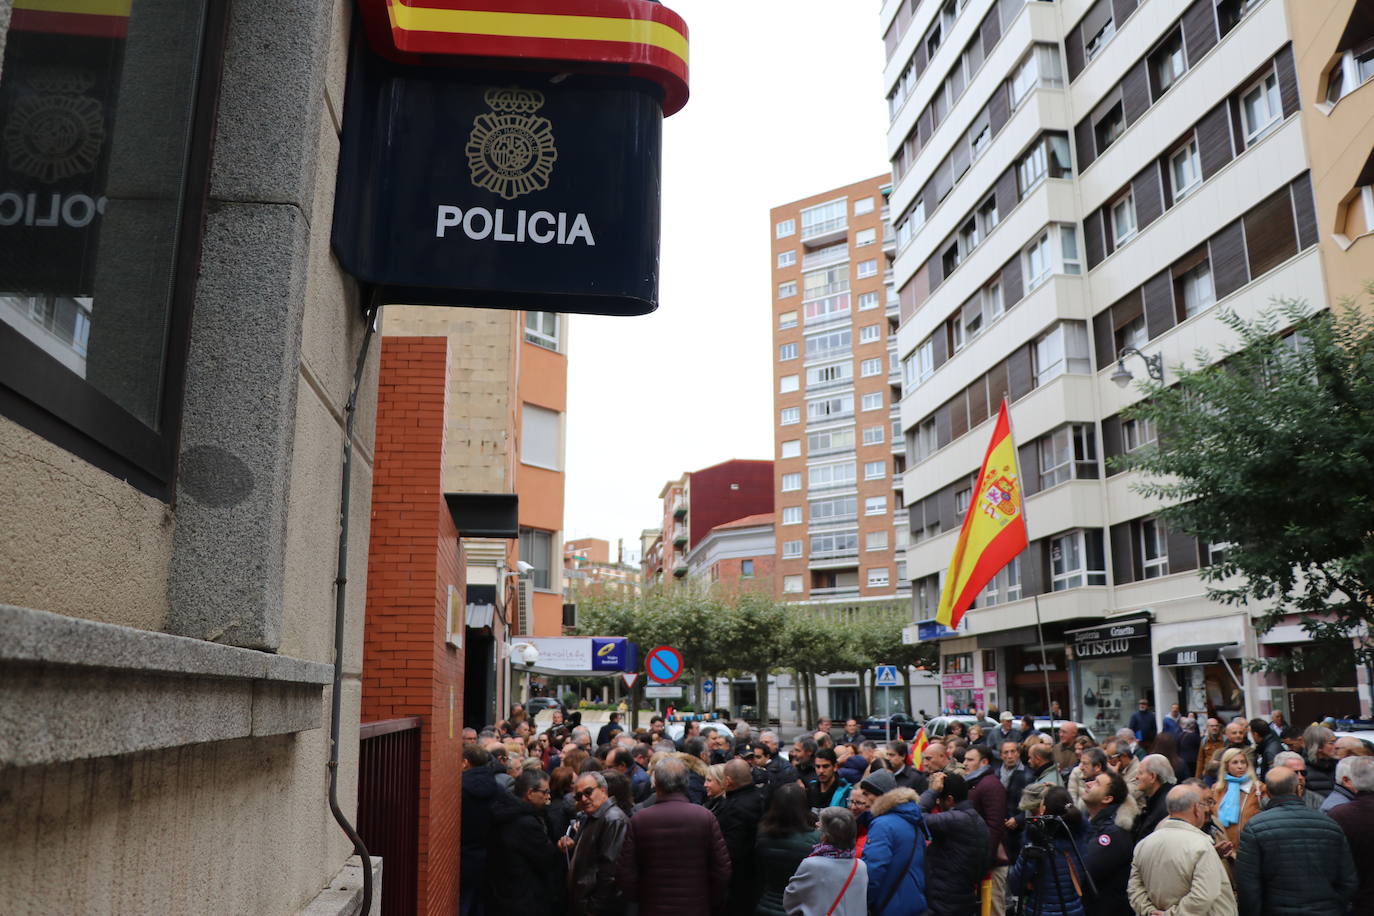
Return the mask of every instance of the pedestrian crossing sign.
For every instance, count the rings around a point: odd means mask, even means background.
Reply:
[[[898,685],[897,669],[895,665],[878,665],[876,668],[876,686],[883,687],[894,687]]]

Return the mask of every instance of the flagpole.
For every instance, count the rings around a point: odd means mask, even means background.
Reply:
[[[1046,701],[1046,715],[1051,717],[1051,727],[1053,723],[1051,714],[1052,704],[1051,689],[1048,674],[1048,666],[1043,629],[1037,592],[1033,597],[1037,634],[1041,657],[1041,669],[1044,682]],[[1019,448],[1013,449],[1019,484],[1022,492],[1021,513],[1023,522],[1026,526],[1027,538],[1027,554],[1029,546],[1029,523],[1026,508],[1025,483],[1026,479],[1020,464]],[[1017,441],[1015,435],[1010,406],[1004,394],[1003,403],[1006,407],[1009,433],[1013,442]]]

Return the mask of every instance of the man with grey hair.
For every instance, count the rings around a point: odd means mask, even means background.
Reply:
[[[1235,872],[1241,912],[1258,916],[1285,913],[1302,913],[1314,916],[1344,916],[1361,882],[1343,830],[1332,818],[1307,808],[1297,796],[1298,776],[1283,766],[1270,769],[1264,780],[1270,801],[1267,808],[1250,818],[1241,832]]]
[[[616,884],[616,865],[628,829],[628,819],[623,811],[609,799],[605,780],[600,772],[590,771],[579,775],[574,784],[574,802],[580,813],[575,825],[575,836],[566,836],[559,839],[559,848],[570,855],[568,870],[568,894],[573,916],[596,916],[603,913],[619,913],[623,908],[623,900]]]
[[[1134,830],[1134,836],[1137,843],[1150,834],[1167,815],[1166,800],[1168,791],[1177,781],[1176,772],[1167,758],[1161,755],[1151,754],[1141,759],[1137,776],[1137,786],[1146,800]]]
[[[1119,740],[1123,741],[1128,750],[1137,760],[1141,760],[1146,756],[1146,752],[1144,748],[1137,738],[1135,732],[1129,728],[1121,728],[1115,733],[1115,737]]]
[[[1358,756],[1346,756],[1338,761],[1335,771],[1335,787],[1322,804],[1320,810],[1327,813],[1338,807],[1353,801],[1359,792],[1374,790],[1374,786],[1366,785],[1374,775],[1374,758]],[[1366,783],[1364,789],[1360,788],[1360,783]]]
[[[571,737],[572,743],[590,754],[592,750],[591,743],[591,734],[587,727],[579,725],[572,730]]]
[[[687,798],[688,770],[680,760],[669,758],[659,761],[653,772],[657,803],[638,811],[632,818],[615,871],[616,883],[627,902],[637,903],[640,916],[662,916],[684,912],[684,902],[705,899],[698,912],[721,912],[725,906],[732,868],[729,854],[716,817],[706,808],[691,803]]]
[[[1308,792],[1306,788],[1306,761],[1301,754],[1291,751],[1283,751],[1274,758],[1274,766],[1280,766],[1292,770],[1298,778],[1298,795],[1307,807],[1314,810],[1320,810],[1323,803],[1322,798],[1315,793]]]
[[[1192,916],[1237,916],[1237,905],[1224,864],[1214,849],[1213,842],[1203,830],[1209,816],[1203,802],[1203,790],[1187,784],[1169,789],[1165,798],[1166,819],[1135,848],[1128,885],[1128,895],[1132,911],[1143,916],[1158,914],[1188,914]]]
[[[1330,811],[1329,816],[1345,833],[1360,882],[1353,913],[1369,913],[1374,906],[1374,757],[1346,758],[1342,763],[1354,761],[1348,772],[1355,795],[1351,801]]]

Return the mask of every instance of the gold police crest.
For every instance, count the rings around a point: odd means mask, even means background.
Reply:
[[[514,88],[486,90],[484,99],[493,112],[478,114],[465,149],[473,184],[509,200],[529,193],[547,188],[557,156],[551,121],[534,113],[544,105],[544,95],[537,91]]]

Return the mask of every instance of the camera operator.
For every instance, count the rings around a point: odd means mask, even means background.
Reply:
[[[1037,815],[1027,819],[1025,841],[1008,877],[1008,887],[1022,898],[1022,913],[1032,916],[1087,916],[1083,900],[1091,892],[1092,880],[1084,866],[1077,843],[1083,824],[1082,814],[1072,804],[1068,790],[1055,785],[1046,792]]]

